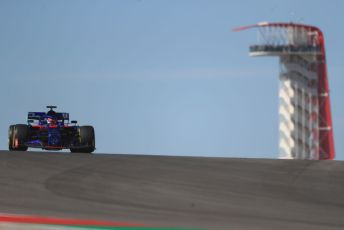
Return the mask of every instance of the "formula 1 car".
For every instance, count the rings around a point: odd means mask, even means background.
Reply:
[[[10,125],[8,133],[8,146],[10,151],[25,151],[29,148],[40,148],[46,150],[57,150],[68,149],[72,152],[92,153],[95,149],[95,134],[93,126],[81,126],[77,125],[77,121],[72,121],[69,123],[69,113],[59,113],[52,110],[58,107],[54,106],[46,106],[50,110],[47,112],[28,112],[28,124],[22,124]]]

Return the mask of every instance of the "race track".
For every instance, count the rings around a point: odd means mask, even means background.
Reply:
[[[250,159],[149,156],[53,153],[49,152],[14,152],[0,151],[0,212],[4,213],[75,218],[89,218],[101,220],[127,221],[166,226],[201,227],[205,229],[224,230],[228,229],[239,230],[288,230],[301,229],[305,230],[344,229],[344,162],[334,161],[305,161]]]

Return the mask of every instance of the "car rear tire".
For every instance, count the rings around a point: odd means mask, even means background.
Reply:
[[[25,151],[29,148],[26,145],[27,139],[28,141],[29,132],[29,128],[27,125],[23,124],[18,124],[16,125],[11,125],[9,128],[9,134],[8,132],[9,138],[9,150],[12,151]]]
[[[87,147],[77,148],[70,148],[71,153],[72,152],[87,153],[92,153],[95,149],[95,135],[94,128],[91,126],[81,126],[78,128],[79,136],[79,145],[81,146],[85,146]]]

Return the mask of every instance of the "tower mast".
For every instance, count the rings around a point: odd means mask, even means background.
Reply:
[[[240,31],[252,28],[258,28],[258,43],[250,46],[250,56],[275,56],[279,57],[280,68],[279,81],[279,157],[286,159],[310,159],[323,160],[334,159],[335,155],[332,123],[326,60],[324,38],[322,31],[316,27],[308,25],[291,23],[270,23],[265,22],[254,25],[237,28],[233,31]]]

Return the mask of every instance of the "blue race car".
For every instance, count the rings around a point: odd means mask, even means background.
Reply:
[[[28,112],[28,124],[22,124],[10,125],[8,133],[8,145],[10,151],[25,151],[29,148],[39,148],[47,150],[57,150],[68,149],[72,152],[92,153],[95,149],[95,134],[93,126],[81,126],[77,125],[77,121],[72,121],[69,123],[69,113],[59,113],[52,110],[58,107],[54,106],[46,106],[50,110],[47,112]]]

